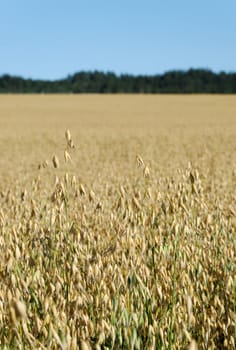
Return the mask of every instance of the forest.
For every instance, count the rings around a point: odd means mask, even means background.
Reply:
[[[179,93],[183,94],[194,93],[220,93],[229,94],[236,93],[236,73],[226,73],[224,72],[216,73],[206,69],[190,69],[186,71],[176,70],[167,72],[163,74],[149,75],[140,75],[122,74],[118,75],[112,72],[90,71],[81,71],[62,79],[54,80],[45,80],[27,79],[17,76],[13,76],[6,74],[0,76],[0,93],[92,93],[149,93],[153,94],[158,93]]]

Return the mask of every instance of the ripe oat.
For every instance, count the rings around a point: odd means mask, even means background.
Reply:
[[[19,147],[5,147],[3,138],[18,141],[10,129],[10,118],[0,137],[2,149],[0,180],[0,280],[0,344],[6,349],[80,349],[82,345],[86,349],[197,349],[235,349],[235,227],[235,178],[234,173],[235,127],[232,123],[236,110],[235,99],[231,97],[181,96],[138,96],[115,96],[93,96],[42,97],[51,104],[48,111],[39,123],[31,123],[35,117],[34,110],[27,116],[27,108],[14,122],[26,142],[20,142]],[[70,147],[72,140],[69,132],[66,137],[66,150],[73,158],[73,162],[44,167],[38,159],[47,159],[51,153],[62,155],[65,149],[65,141],[61,136],[66,122],[73,126],[73,133],[80,144],[79,151]],[[39,96],[25,96],[27,101],[37,105]],[[181,110],[181,129],[178,125],[175,113]],[[140,168],[135,170],[133,161],[137,153],[141,154],[136,161]],[[21,127],[27,122],[33,129],[31,133]],[[114,109],[114,105],[121,100],[126,102],[120,108]],[[22,96],[8,97],[17,102],[19,107]],[[147,165],[151,164],[150,176],[144,176]],[[7,107],[5,102],[5,109],[14,110],[14,103]],[[100,114],[93,116],[94,110],[94,105]],[[54,111],[58,118],[54,124]],[[133,110],[125,112],[128,105]],[[42,169],[36,169],[39,162]],[[17,110],[11,115],[19,115]]]
[[[52,161],[54,168],[59,168],[59,160],[57,156],[55,154],[52,159]]]

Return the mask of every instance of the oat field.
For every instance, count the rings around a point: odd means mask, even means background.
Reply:
[[[0,349],[82,349],[141,349],[235,349],[236,275],[236,96],[198,95],[179,96],[167,95],[0,95]]]

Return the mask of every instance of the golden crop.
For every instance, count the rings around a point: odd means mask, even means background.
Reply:
[[[232,96],[196,96],[120,95],[114,96],[64,95],[16,96],[0,96],[0,252],[0,344],[2,349],[215,349],[235,349],[236,259],[236,98]]]

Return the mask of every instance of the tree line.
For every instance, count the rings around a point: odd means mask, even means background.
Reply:
[[[89,71],[82,71],[69,76],[63,79],[51,81],[49,80],[41,80],[25,79],[21,77],[13,76],[7,74],[0,76],[0,93],[231,93],[236,93],[236,73],[227,73],[223,72],[217,73],[204,69],[191,69],[187,71],[182,71],[176,70],[167,72],[163,74],[151,75],[135,75],[125,74],[117,75],[111,72]]]

